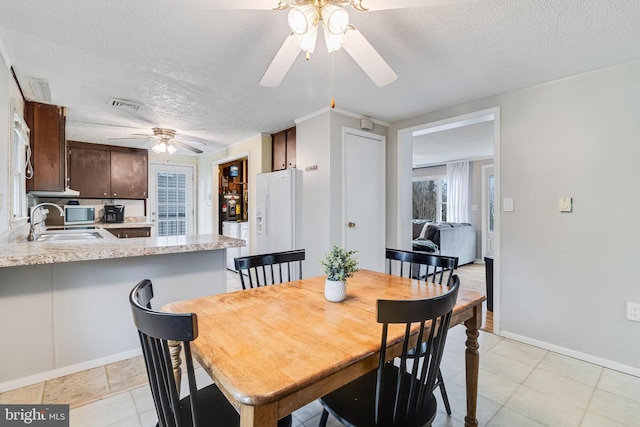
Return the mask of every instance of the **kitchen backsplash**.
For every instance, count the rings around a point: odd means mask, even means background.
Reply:
[[[95,218],[96,222],[102,222],[104,214],[104,205],[110,204],[125,205],[125,222],[143,222],[147,221],[147,216],[145,216],[145,204],[143,200],[97,199],[68,199],[40,198],[36,203],[49,202],[63,206],[72,200],[76,201],[83,206],[93,206],[95,209]],[[54,209],[49,209],[49,212],[46,223],[49,225],[62,225],[64,221],[58,212]]]

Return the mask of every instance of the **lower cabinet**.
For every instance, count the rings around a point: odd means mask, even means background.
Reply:
[[[150,237],[150,227],[136,227],[134,228],[108,228],[107,230],[112,234],[119,238],[133,238],[146,237]]]

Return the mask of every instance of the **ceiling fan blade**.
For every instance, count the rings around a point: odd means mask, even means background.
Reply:
[[[378,87],[384,86],[396,80],[398,76],[389,65],[357,29],[351,28],[345,34],[347,40],[344,44],[343,47],[347,52],[370,78]]]
[[[216,1],[215,3],[207,7],[214,10],[240,10],[244,9],[263,10],[270,10],[278,8],[278,0],[226,0],[224,1]]]
[[[191,146],[178,140],[174,139],[170,143],[173,144],[182,148],[184,148],[193,152],[199,154],[203,153],[203,151],[197,148]]]
[[[266,87],[278,87],[286,74],[301,51],[295,42],[295,38],[291,33],[282,45],[264,74],[259,84]]]
[[[210,143],[210,142],[204,139],[199,138],[179,133],[180,134],[176,133],[176,138],[186,143],[192,143],[199,144],[199,145],[207,147]]]
[[[67,120],[66,125],[69,126],[77,126],[100,127],[111,127],[120,128],[135,129],[140,130],[144,128],[144,126],[131,126],[119,124],[100,123],[88,122],[73,121]]]
[[[361,6],[365,9],[372,11],[393,9],[418,7],[439,6],[474,3],[478,2],[478,0],[396,0],[392,1],[386,0],[362,0]]]
[[[153,139],[155,135],[151,135],[144,133],[132,133],[125,137],[117,137],[107,138],[110,140],[136,140]]]

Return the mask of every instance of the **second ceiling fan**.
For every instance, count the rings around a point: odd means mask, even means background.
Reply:
[[[396,80],[398,76],[386,61],[357,29],[349,23],[349,12],[343,7],[348,6],[360,12],[379,10],[465,3],[473,2],[478,0],[228,0],[215,3],[214,9],[224,9],[289,10],[288,21],[290,33],[270,64],[260,81],[260,86],[273,87],[279,86],[291,66],[301,51],[306,52],[307,58],[314,52],[319,28],[322,28],[327,50],[332,52],[342,48],[348,53],[377,86],[382,87]]]

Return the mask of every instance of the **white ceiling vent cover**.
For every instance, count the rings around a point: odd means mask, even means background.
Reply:
[[[118,108],[127,108],[135,111],[139,111],[141,107],[141,105],[135,103],[130,101],[114,98],[110,98],[108,102],[109,105]]]

